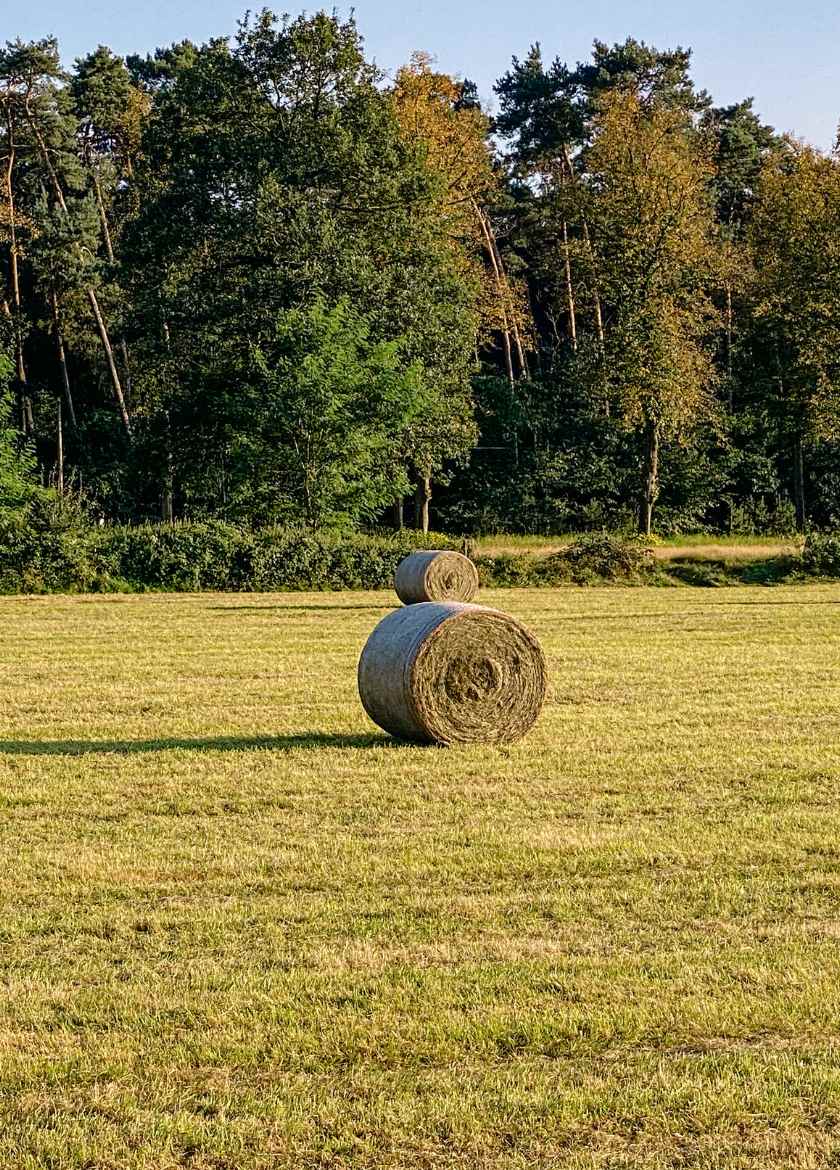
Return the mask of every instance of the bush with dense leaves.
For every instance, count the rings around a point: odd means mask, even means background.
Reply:
[[[36,491],[24,507],[0,509],[0,593],[38,593],[80,591],[95,588],[97,575],[91,540],[92,531],[80,509],[72,500],[47,492]]]
[[[840,535],[818,534],[810,534],[806,541],[802,556],[802,568],[808,575],[832,578],[840,578]]]
[[[204,522],[103,528],[95,532],[93,539],[96,561],[103,579],[121,582],[135,589],[161,589],[177,591],[230,590],[245,534],[235,526],[217,521]]]
[[[119,527],[92,528],[78,509],[57,499],[37,500],[25,510],[0,514],[0,591],[6,593],[103,591],[121,590],[232,591],[337,590],[392,588],[397,563],[416,548],[462,548],[463,541],[435,533],[424,535],[415,532],[333,535],[275,528],[250,531],[219,521]]]
[[[316,534],[304,531],[273,528],[250,531],[217,521],[106,529],[96,535],[97,559],[102,574],[136,589],[261,591],[329,590],[391,588],[397,563],[416,547],[460,547],[460,542],[436,533],[423,536],[417,533],[354,535]]]
[[[230,588],[261,591],[369,589],[391,589],[393,585],[396,567],[403,558],[416,548],[461,548],[461,542],[438,534],[421,535],[413,532],[335,537],[324,535],[268,529],[253,533],[243,541],[237,574],[231,578]]]
[[[478,563],[480,578],[484,585],[502,587],[531,586],[551,586],[567,584],[583,584],[607,581],[628,584],[651,582],[656,574],[651,550],[636,540],[624,540],[605,534],[587,534],[579,537],[558,552],[548,556],[536,557],[526,554],[479,558]]]

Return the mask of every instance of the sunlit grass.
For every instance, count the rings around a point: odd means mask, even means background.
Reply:
[[[735,561],[759,559],[787,555],[801,551],[803,539],[797,538],[740,535],[728,536],[697,534],[662,537],[656,535],[651,542],[656,558],[664,560],[688,557],[693,559]],[[475,540],[476,551],[481,555],[496,556],[507,553],[530,553],[536,555],[548,555],[559,551],[580,537],[580,532],[547,536],[500,534],[483,536]]]
[[[501,591],[481,597],[524,618],[545,642],[552,674],[551,701],[533,734],[513,748],[427,749],[394,745],[365,719],[355,693],[355,664],[366,634],[394,602],[388,594],[0,599],[0,883],[0,1166],[124,1170],[337,1167],[818,1167],[840,1158],[840,801],[840,585],[770,589]]]

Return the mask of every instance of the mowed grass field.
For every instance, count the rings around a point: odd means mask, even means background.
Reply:
[[[487,593],[481,598],[526,620],[545,643],[551,670],[551,700],[531,736],[508,749],[396,746],[367,722],[355,694],[355,662],[369,630],[394,602],[388,594],[0,598],[0,1167],[103,1170],[349,1168],[833,1167],[840,1161],[840,585],[766,589],[576,589]]]

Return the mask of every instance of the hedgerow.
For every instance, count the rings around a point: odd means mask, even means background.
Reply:
[[[462,540],[434,533],[328,535],[276,528],[252,531],[219,521],[118,527],[92,528],[70,509],[64,516],[54,508],[51,515],[32,509],[0,518],[0,591],[6,593],[167,590],[172,591],[275,591],[391,588],[397,563],[415,548],[462,548]]]
[[[393,588],[395,569],[403,557],[417,548],[447,548],[472,552],[468,541],[438,533],[376,531],[365,534],[318,533],[281,528],[247,529],[219,521],[95,528],[73,504],[45,496],[14,512],[0,512],[0,593],[97,592],[162,590],[191,592],[204,591],[272,592]],[[840,537],[810,536],[802,554],[742,562],[682,560],[657,561],[643,542],[602,534],[585,534],[552,555],[514,554],[474,557],[483,587],[552,587],[593,584],[716,586],[734,584],[769,584],[813,578],[840,578]]]

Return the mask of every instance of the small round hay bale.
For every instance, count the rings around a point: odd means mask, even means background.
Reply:
[[[374,722],[394,736],[412,741],[441,743],[510,742],[523,736],[534,725],[544,701],[547,681],[544,653],[534,636],[516,619],[493,609],[454,602],[409,605],[387,615],[373,631],[362,653],[357,674],[361,703]]]
[[[443,550],[416,551],[405,558],[397,567],[395,579],[395,589],[401,601],[408,605],[424,602],[443,601],[470,602],[475,596],[479,586],[478,574],[475,566],[469,558],[455,551]]]

